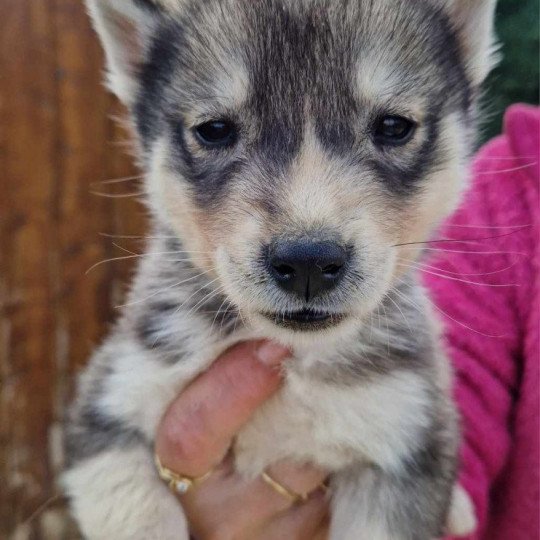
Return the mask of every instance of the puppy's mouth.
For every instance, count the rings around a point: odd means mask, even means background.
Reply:
[[[264,316],[269,319],[278,326],[289,329],[303,331],[312,331],[330,328],[339,324],[345,318],[345,314],[339,314],[322,311],[304,309],[299,311],[271,313],[263,313]]]

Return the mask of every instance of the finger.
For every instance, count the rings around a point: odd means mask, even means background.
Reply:
[[[261,488],[265,488],[269,498],[271,494],[276,502],[276,506],[283,510],[293,505],[293,501],[281,492],[283,488],[290,494],[305,497],[323,485],[326,478],[327,474],[321,470],[309,464],[301,465],[294,464],[287,462],[280,462],[273,465],[267,469],[267,481],[261,476],[258,480]]]
[[[156,439],[156,452],[163,465],[179,473],[189,476],[199,476],[204,474],[221,460],[227,450],[231,439],[249,419],[255,410],[278,389],[280,382],[280,375],[278,367],[290,352],[282,346],[265,341],[240,344],[226,352],[212,365],[210,369],[187,387],[180,396],[168,409],[159,427]]]
[[[271,485],[263,479],[262,475],[251,481],[243,480],[238,474],[230,475],[229,480],[229,486],[224,488],[232,504],[230,510],[241,530],[252,528],[303,502],[293,496],[298,495],[313,496],[325,479],[326,474],[312,466],[308,465],[299,466],[287,463],[280,463],[268,469],[270,477],[273,481]],[[286,495],[278,491],[272,484],[277,483],[277,484],[293,497]],[[194,490],[193,495],[203,498],[205,493],[197,493]]]
[[[327,540],[328,536],[328,518],[329,514],[328,501],[324,494],[318,493],[313,495],[310,499],[303,504],[295,507],[280,515],[268,523],[261,529],[259,533],[250,537],[259,540],[280,540],[286,538],[290,540]]]
[[[218,530],[222,531],[224,522],[230,528],[231,536],[236,537],[242,532],[256,529],[261,525],[294,505],[292,500],[276,492],[258,477],[254,480],[247,480],[235,473],[222,475],[220,466],[218,473],[213,475],[206,481],[182,496],[182,503],[196,532],[204,536],[201,531],[207,533],[208,526],[213,531]],[[311,466],[296,466],[288,464],[279,464],[272,468],[272,474],[281,481],[288,480],[287,488],[292,490],[292,486],[306,493],[313,493],[324,479],[325,474]]]

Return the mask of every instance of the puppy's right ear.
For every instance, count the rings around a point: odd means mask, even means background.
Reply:
[[[160,19],[172,8],[173,0],[86,0],[89,12],[93,21],[94,27],[100,38],[106,55],[108,87],[128,106],[132,104],[136,94],[138,73],[141,65],[144,61],[150,38]]]

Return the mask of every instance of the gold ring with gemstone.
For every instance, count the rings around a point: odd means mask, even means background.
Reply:
[[[214,469],[212,469],[202,476],[197,477],[193,477],[179,474],[163,466],[157,454],[155,454],[155,463],[159,477],[167,484],[170,490],[180,495],[184,495],[186,493],[192,488],[200,484],[210,477]]]
[[[266,472],[262,472],[261,475],[262,480],[268,485],[276,492],[280,495],[285,498],[289,501],[294,504],[307,501],[309,494],[300,494],[295,492],[284,486],[273,478]]]

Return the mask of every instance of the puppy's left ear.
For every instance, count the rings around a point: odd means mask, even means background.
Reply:
[[[485,79],[498,60],[497,52],[498,48],[494,32],[494,27],[496,0],[445,0],[446,8],[450,13],[450,17],[459,35],[468,74],[474,86],[479,86]]]

